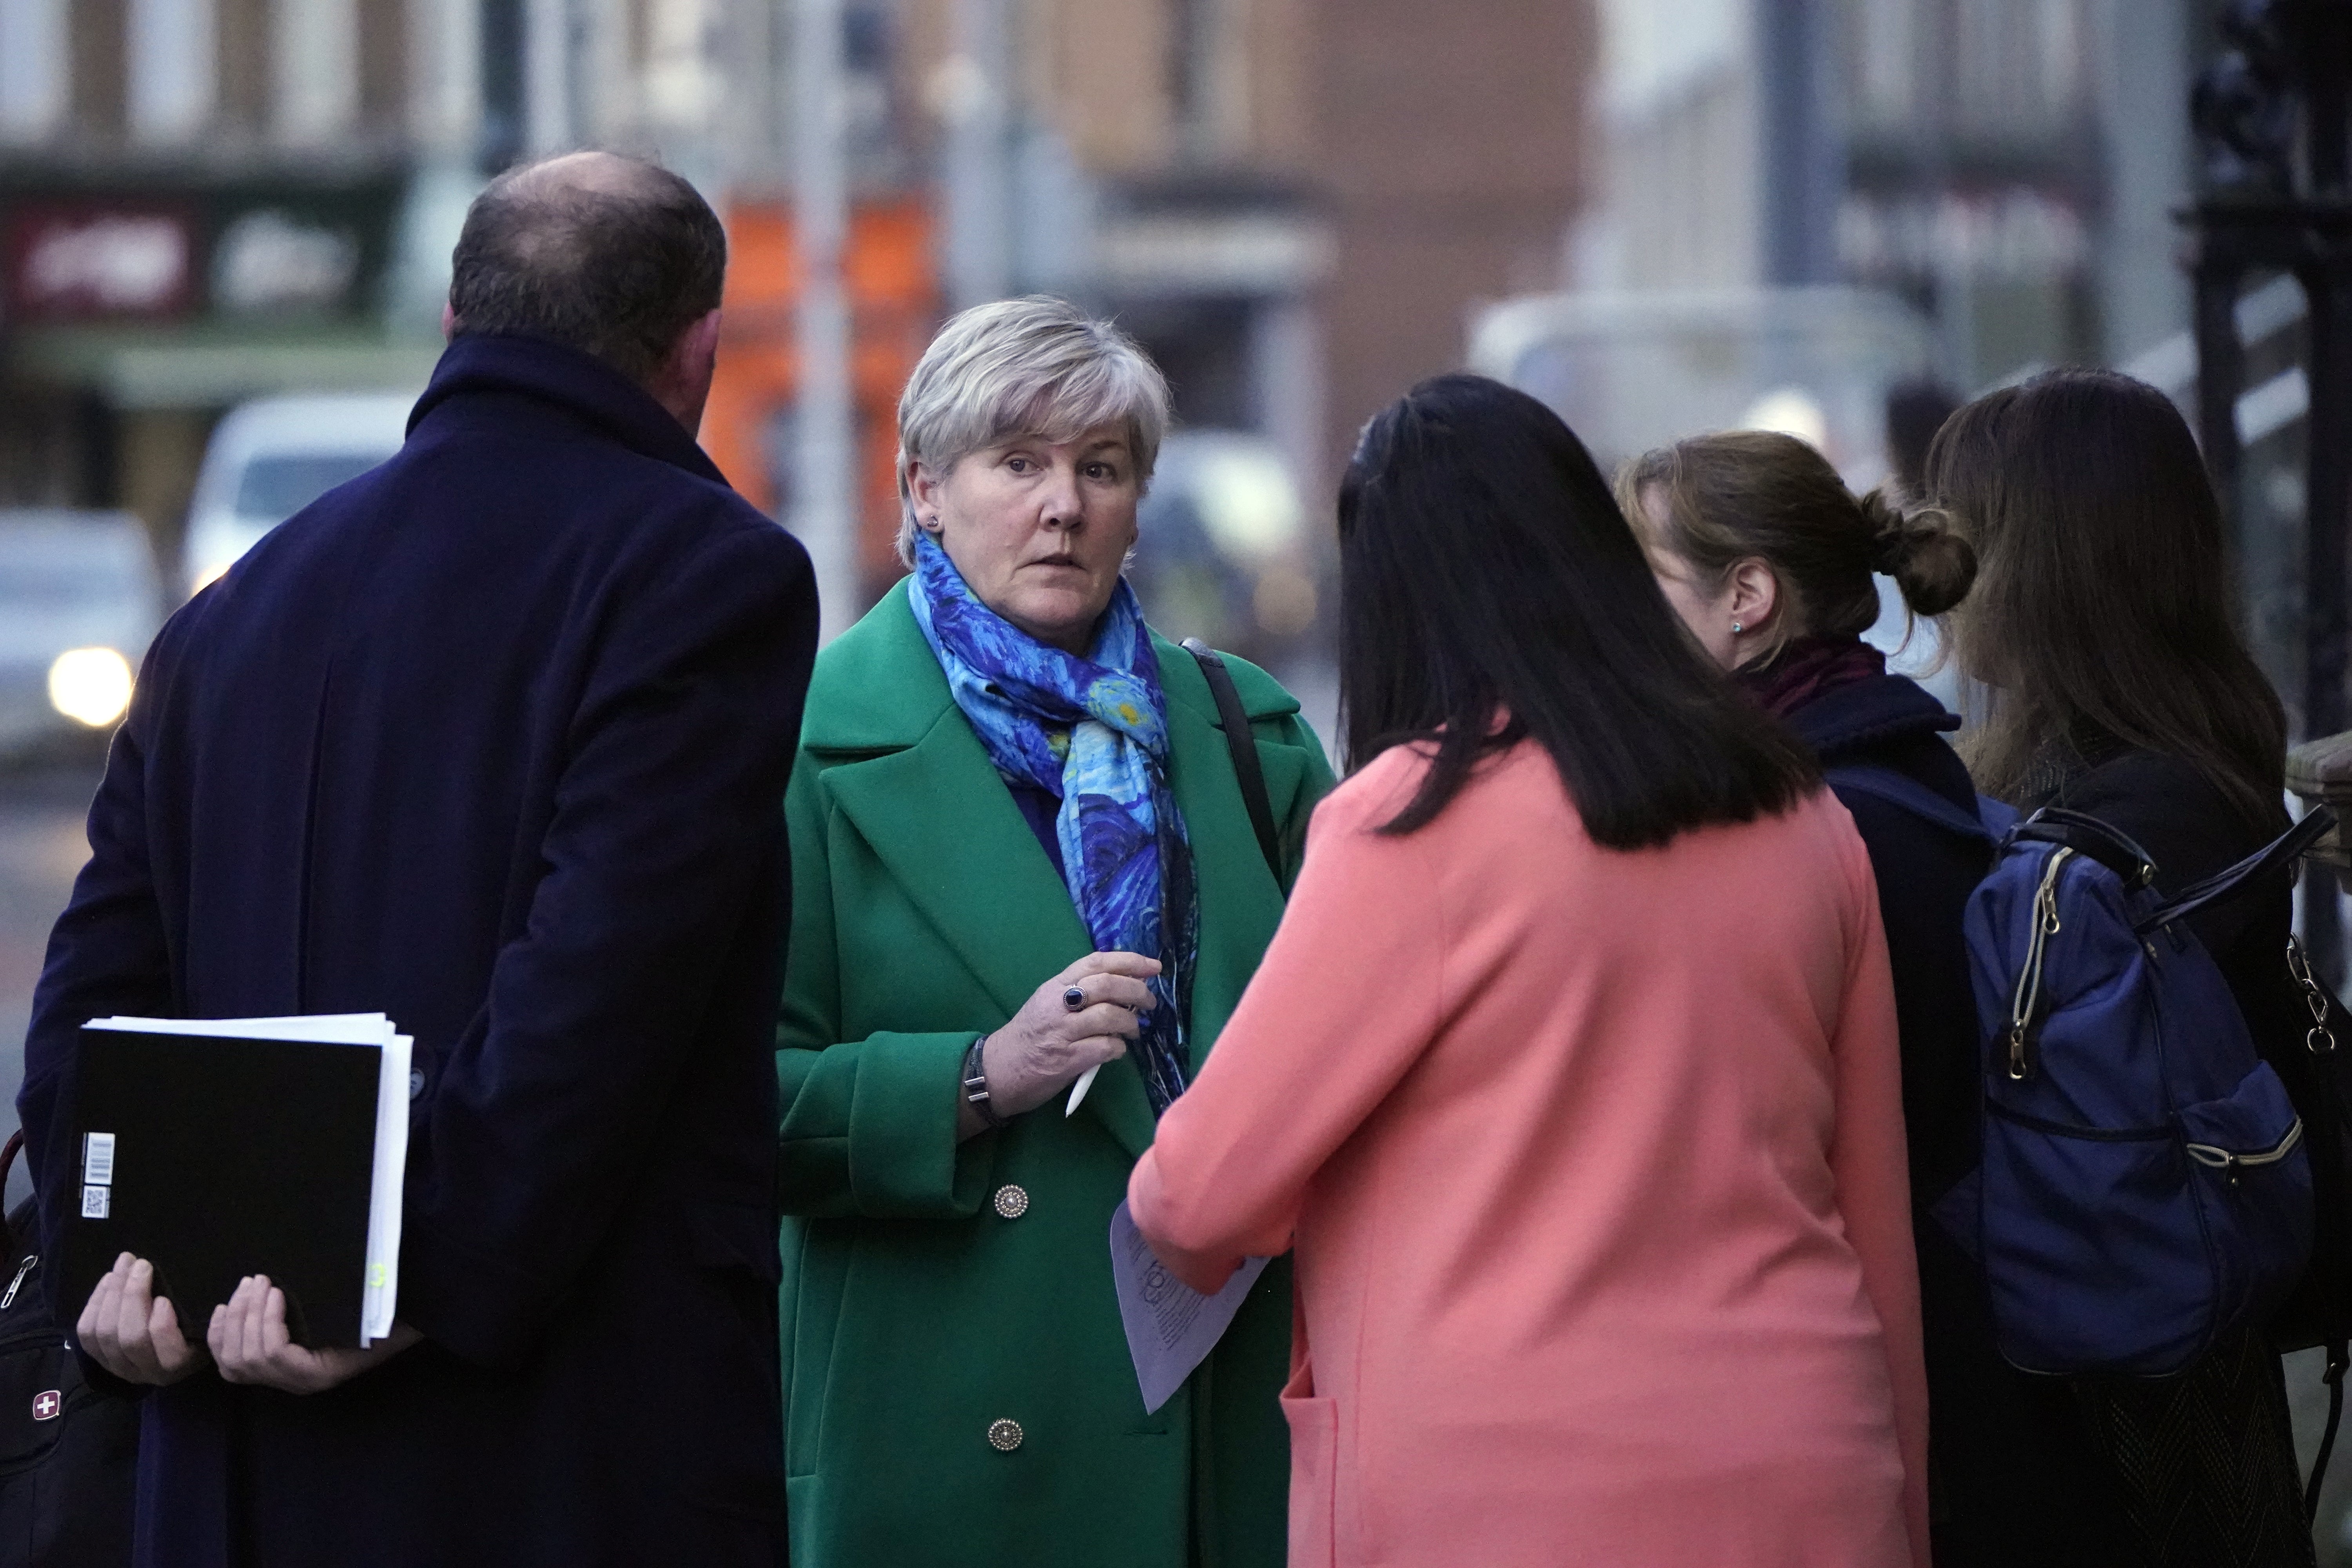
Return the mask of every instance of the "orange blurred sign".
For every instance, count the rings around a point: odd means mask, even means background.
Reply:
[[[884,584],[898,574],[892,547],[899,520],[895,472],[897,399],[939,320],[933,217],[916,198],[859,204],[853,212],[844,266],[851,310],[852,380],[861,501],[861,559],[869,584]],[[700,433],[702,445],[738,490],[772,514],[779,504],[779,435],[797,396],[796,316],[801,280],[789,203],[747,201],[731,205],[727,215],[730,257],[718,370]]]

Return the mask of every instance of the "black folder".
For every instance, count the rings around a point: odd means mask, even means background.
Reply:
[[[95,1026],[80,1031],[70,1120],[79,1194],[63,1241],[63,1302],[74,1313],[123,1251],[150,1260],[191,1344],[202,1344],[214,1310],[247,1275],[266,1274],[287,1293],[289,1330],[305,1346],[361,1345],[383,1048],[377,1046],[123,1031]]]

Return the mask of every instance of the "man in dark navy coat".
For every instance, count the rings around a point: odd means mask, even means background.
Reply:
[[[683,180],[632,160],[579,153],[505,175],[476,202],[457,250],[448,347],[397,457],[289,521],[167,624],[151,652],[89,821],[93,854],[54,933],[28,1037],[20,1110],[54,1237],[75,1189],[63,1116],[78,1028],[92,1016],[222,1016],[384,1011],[416,1039],[397,1336],[370,1351],[310,1352],[285,1339],[282,1299],[255,1285],[184,1340],[142,1265],[121,1265],[89,1301],[58,1301],[99,1380],[144,1394],[137,1549],[142,1564],[774,1564],[783,1559],[772,1036],[786,892],[780,809],[814,651],[817,602],[803,551],[730,489],[693,440],[712,373],[725,242],[718,219]]]

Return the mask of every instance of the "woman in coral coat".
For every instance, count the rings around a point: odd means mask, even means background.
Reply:
[[[1291,1563],[1556,1568],[1895,1568],[1926,1563],[1925,1403],[1892,994],[1871,869],[1860,837],[1795,744],[1716,677],[1674,618],[1590,457],[1548,409],[1494,383],[1459,375],[1423,384],[1370,426],[1340,500],[1344,706],[1355,773],[1316,813],[1295,898],[1262,966],[1192,1089],[1170,1110],[1129,1184],[1133,1216],[1163,1261],[1197,1289],[1216,1289],[1244,1257],[1295,1249],[1298,1327],[1284,1406],[1292,1429]]]

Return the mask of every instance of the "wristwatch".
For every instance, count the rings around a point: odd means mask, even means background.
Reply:
[[[961,1078],[965,1101],[973,1108],[987,1127],[997,1128],[1004,1125],[1004,1119],[997,1113],[992,1105],[984,1066],[983,1050],[989,1036],[982,1035],[969,1048],[963,1059]]]

